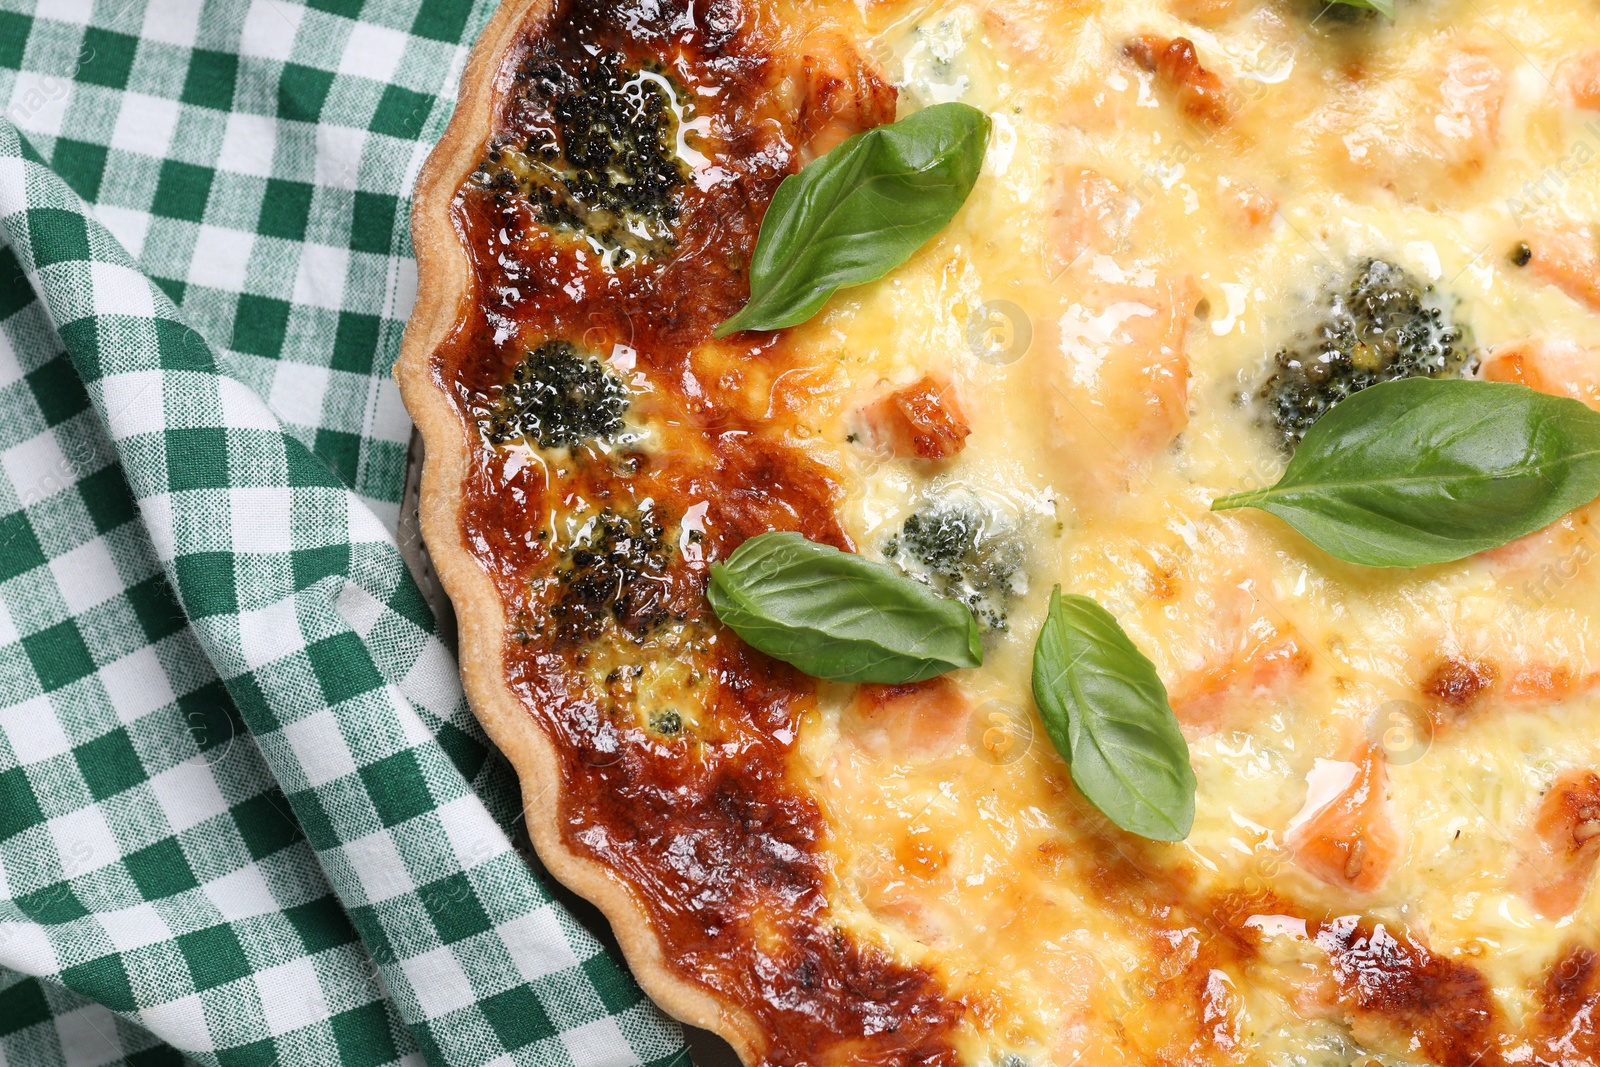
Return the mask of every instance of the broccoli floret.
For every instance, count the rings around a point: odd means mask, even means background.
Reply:
[[[543,448],[571,447],[587,441],[611,439],[621,428],[628,403],[626,387],[595,357],[581,355],[572,343],[562,340],[547,340],[514,367],[508,382],[497,389],[477,421],[491,444],[524,438]]]
[[[1027,590],[1019,543],[1008,527],[997,521],[979,502],[937,501],[907,517],[900,530],[883,544],[882,555],[909,576],[928,585],[941,594],[965,602],[986,629],[1005,630],[1010,596]]]
[[[1374,20],[1381,14],[1377,9],[1362,3],[1353,3],[1348,0],[1332,0],[1328,2],[1316,0],[1305,8],[1306,13],[1314,16],[1319,20],[1324,19],[1331,23],[1348,24],[1359,24]]]
[[[1310,427],[1334,405],[1359,390],[1385,381],[1419,376],[1444,377],[1459,371],[1469,345],[1431,285],[1425,285],[1401,267],[1374,258],[1365,262],[1345,281],[1323,291],[1320,321],[1277,351],[1274,370],[1258,394],[1266,405],[1266,416],[1287,451],[1293,451]]]
[[[649,509],[625,516],[609,509],[600,513],[576,541],[558,575],[560,594],[551,609],[560,642],[576,644],[600,637],[607,617],[612,618],[628,633],[641,637],[668,619],[665,601],[669,561],[664,528]]]
[[[667,253],[673,245],[673,226],[679,215],[677,196],[687,180],[688,166],[676,153],[679,124],[671,81],[662,72],[626,67],[623,55],[609,52],[583,64],[535,55],[518,72],[519,88],[529,112],[540,117],[524,126],[534,131],[525,143],[502,139],[492,142],[476,177],[481,186],[500,192],[518,191],[529,199],[540,222],[588,238],[611,262]]]

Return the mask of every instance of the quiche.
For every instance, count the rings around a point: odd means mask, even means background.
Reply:
[[[1458,556],[1358,562],[1282,509],[1212,507],[1356,454],[1352,422],[1389,449],[1371,477],[1461,502],[1421,473],[1437,456],[1394,444],[1412,422],[1382,406],[1411,395],[1484,397],[1488,416],[1536,401],[1578,423],[1600,404],[1600,31],[1594,0],[1401,0],[1365,5],[1276,0],[504,0],[470,59],[455,116],[417,184],[413,221],[419,290],[396,375],[426,445],[421,515],[429,551],[459,616],[462,673],[475,713],[520,774],[531,838],[553,875],[604,910],[642,987],[671,1014],[726,1036],[749,1065],[1576,1065],[1600,1062],[1600,895],[1600,574],[1594,506],[1573,502]],[[927,234],[790,322],[749,325],[765,270],[798,271],[768,210],[788,185],[957,104],[982,118],[981,167]],[[707,597],[743,545],[776,533],[970,617],[975,658],[922,678],[854,680],[769,654]],[[1108,714],[1088,690],[1039,688],[1043,637],[1067,601],[1092,607],[1169,727],[1164,758],[1192,804],[1167,833],[1130,832],[1117,786],[1090,788],[1076,743],[1056,743],[1062,712]],[[906,234],[889,214],[878,232],[837,235],[825,255],[870,260]],[[1453,539],[1472,516],[1421,511],[1396,537]],[[1505,451],[1479,421],[1459,424],[1450,446]],[[853,595],[844,578],[812,583],[817,596]],[[934,210],[938,192],[903,197],[903,211]]]

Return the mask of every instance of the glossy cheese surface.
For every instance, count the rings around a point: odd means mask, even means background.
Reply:
[[[1210,512],[1213,498],[1275,481],[1289,455],[1264,394],[1280,353],[1314,337],[1329,297],[1375,263],[1415,283],[1454,355],[1446,369],[1600,402],[1600,146],[1600,11],[1591,0],[1399,0],[1398,18],[1305,0],[1011,0],[562,4],[508,64],[483,169],[461,188],[455,223],[472,254],[479,298],[434,364],[468,427],[490,425],[510,366],[555,339],[601,362],[628,390],[624,427],[601,448],[483,435],[465,491],[462,541],[493,577],[507,613],[506,684],[564,755],[566,844],[615,871],[651,914],[671,968],[755,1019],[769,1064],[1163,1065],[1588,1064],[1600,1062],[1600,895],[1590,885],[1600,843],[1600,537],[1587,508],[1520,542],[1449,565],[1397,572],[1342,565],[1260,511]],[[884,281],[839,293],[811,322],[776,334],[709,335],[741,302],[757,223],[778,181],[847,135],[934,103],[959,100],[985,110],[994,126],[982,177],[953,223]],[[969,600],[985,624],[985,666],[907,688],[819,685],[742,647],[704,607],[706,566],[763,529],[786,529],[883,559]],[[1079,797],[1040,723],[1028,686],[1034,638],[1055,585],[1105,605],[1157,667],[1186,736],[1199,784],[1194,832],[1174,846],[1124,835]],[[562,136],[563,78],[575,70],[648,100],[676,161],[656,169],[677,207],[635,225],[538,206],[562,174],[540,167],[539,138]],[[918,557],[944,521],[983,546],[982,569]]]
[[[862,923],[885,927],[993,1013],[972,1026],[971,1062],[1014,1051],[1027,1063],[1122,1063],[1595,1062],[1597,1021],[1552,1005],[1551,982],[1578,982],[1600,904],[1587,890],[1588,856],[1552,855],[1537,829],[1541,803],[1557,782],[1600,764],[1598,535],[1585,510],[1516,546],[1418,572],[1367,570],[1338,563],[1260,512],[1210,513],[1212,498],[1274,481],[1284,463],[1256,397],[1278,351],[1314,316],[1320,287],[1371,257],[1403,266],[1451,304],[1474,366],[1519,345],[1550,372],[1544,388],[1590,399],[1600,368],[1599,306],[1538,270],[1540,250],[1600,212],[1600,112],[1579,107],[1570,85],[1600,45],[1600,22],[1584,3],[1402,3],[1397,23],[1308,4],[1000,3],[873,8],[871,48],[910,107],[958,98],[989,111],[996,127],[984,178],[959,219],[912,263],[872,289],[842,295],[792,343],[849,369],[838,411],[815,426],[854,474],[845,525],[864,551],[881,550],[908,512],[940,498],[979,498],[1029,543],[1006,631],[990,635],[986,667],[957,676],[943,707],[864,712],[848,693],[809,727],[806,769],[835,822],[839,877]],[[1056,584],[1105,604],[1157,665],[1185,729],[1199,781],[1197,825],[1182,846],[1145,845],[1109,828],[1074,794],[1031,706],[1028,659],[1050,588]],[[961,453],[942,464],[876,455],[847,440],[860,399],[931,372],[947,381],[973,431]],[[1215,82],[1214,108],[1186,109],[1184,90],[1128,56],[1131,40],[1185,38]],[[1438,959],[1422,968],[1383,938]],[[1525,239],[1537,258],[1521,268],[1510,259]]]

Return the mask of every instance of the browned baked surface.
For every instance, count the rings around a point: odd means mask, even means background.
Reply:
[[[703,596],[707,562],[766,529],[796,529],[817,540],[849,545],[832,512],[841,487],[795,440],[789,412],[769,410],[773,382],[797,364],[780,338],[764,335],[708,345],[709,331],[743,301],[741,270],[765,206],[818,117],[775,92],[786,46],[771,12],[731,3],[654,5],[642,0],[552,6],[547,0],[513,0],[502,5],[472,56],[457,113],[417,185],[413,224],[421,288],[396,375],[427,445],[421,518],[430,550],[460,616],[463,673],[472,707],[521,775],[529,827],[541,857],[561,880],[605,910],[644,989],[676,1016],[725,1035],[749,1062],[955,1063],[946,1035],[961,1013],[929,976],[841,929],[829,915],[822,812],[786,775],[801,716],[814,704],[813,682],[750,651],[717,627]],[[622,57],[621,70],[660,70],[697,99],[698,148],[715,159],[711,179],[674,188],[670,239],[628,265],[605,267],[591,245],[545,225],[526,196],[473,176],[495,147],[565,132],[558,109],[561,79],[605,77],[608,57]],[[576,446],[549,463],[492,447],[476,425],[519,358],[551,339],[631,365],[632,416],[651,430],[650,448]],[[663,731],[638,718],[673,698],[681,709],[677,730]],[[609,548],[574,548],[573,531],[593,520]],[[635,671],[649,672],[650,692],[635,691]]]

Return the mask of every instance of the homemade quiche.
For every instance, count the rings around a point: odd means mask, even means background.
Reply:
[[[426,443],[422,520],[433,559],[459,613],[463,673],[476,713],[521,774],[534,844],[555,875],[605,910],[642,985],[669,1012],[725,1035],[751,1065],[1575,1065],[1600,1063],[1600,607],[1595,414],[1600,396],[1600,7],[1586,0],[985,0],[505,0],[471,58],[456,115],[419,181],[413,217],[421,287],[397,375]]]

